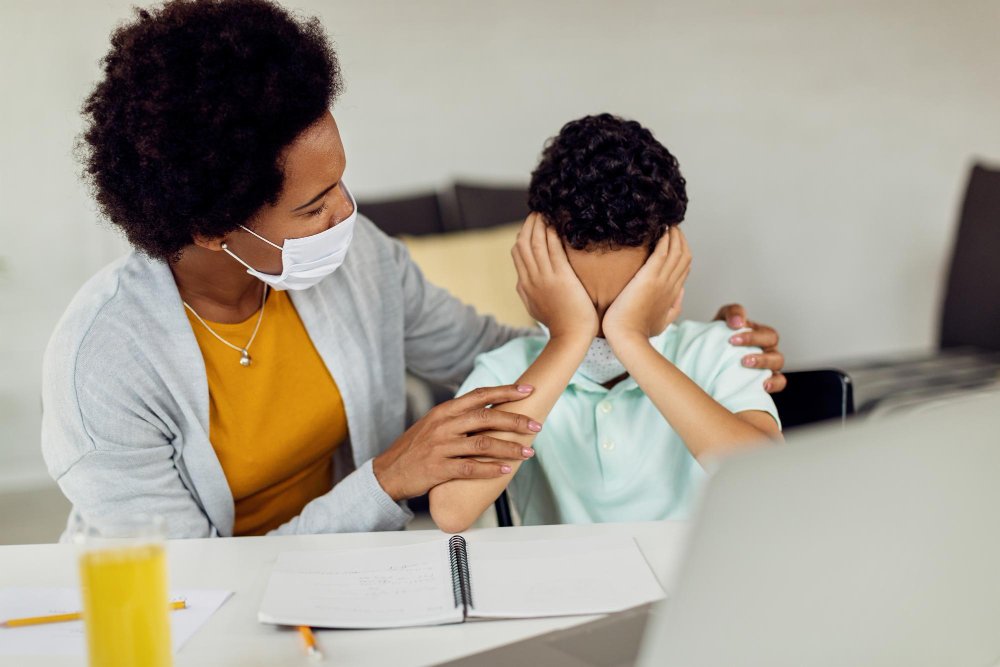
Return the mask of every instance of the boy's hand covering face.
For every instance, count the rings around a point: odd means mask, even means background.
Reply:
[[[611,304],[604,316],[602,324],[604,333],[609,341],[629,335],[637,335],[647,339],[662,333],[678,316],[681,310],[685,283],[691,268],[691,255],[686,239],[678,227],[674,225],[660,239],[646,262]]]
[[[518,275],[517,291],[532,318],[547,326],[552,338],[571,334],[593,338],[597,334],[599,322],[594,304],[570,264],[560,238],[539,213],[532,213],[527,218],[519,233],[511,252]]]

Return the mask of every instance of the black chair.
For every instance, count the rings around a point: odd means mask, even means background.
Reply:
[[[786,372],[787,383],[786,389],[773,396],[784,431],[801,426],[832,420],[838,420],[842,423],[854,412],[852,384],[849,376],[841,371],[832,369]],[[494,505],[499,527],[513,527],[509,497],[506,490],[498,497]]]
[[[786,389],[772,396],[782,422],[783,430],[835,419],[843,423],[854,411],[852,383],[849,376],[842,371],[830,369],[791,372],[786,373],[787,383]]]
[[[465,229],[487,228],[507,223],[522,221],[528,215],[528,188],[523,186],[493,186],[463,182],[456,182],[454,192],[460,228]]]
[[[509,495],[505,489],[494,503],[498,524],[501,527],[513,527],[513,519],[511,513]]]
[[[444,233],[445,225],[438,196],[434,191],[410,196],[379,200],[366,200],[358,203],[358,210],[375,223],[378,227],[391,236],[408,235],[414,236]]]
[[[907,409],[935,401],[944,396],[995,385],[1000,374],[1000,272],[997,261],[1000,251],[1000,168],[976,164],[971,169],[960,211],[940,313],[938,349],[931,353],[899,354],[886,357],[845,360],[838,363],[854,379],[856,408],[859,414],[888,414],[902,408]]]
[[[939,343],[941,348],[969,347],[984,350],[1000,351],[1000,271],[997,257],[1000,252],[1000,171],[976,164],[971,171],[959,218],[942,311]]]

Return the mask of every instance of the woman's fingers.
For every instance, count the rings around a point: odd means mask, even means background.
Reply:
[[[448,457],[468,457],[491,458],[502,460],[522,461],[534,456],[534,449],[529,446],[484,434],[474,434],[469,436],[457,438],[450,442],[441,451]]]
[[[729,337],[732,345],[758,347],[764,352],[757,354],[750,354],[743,357],[741,362],[745,367],[771,370],[774,374],[765,383],[766,390],[770,393],[780,392],[784,389],[787,381],[784,375],[780,372],[784,366],[785,360],[783,353],[777,348],[780,336],[776,330],[770,326],[751,322],[745,320],[745,315],[735,315],[744,318],[744,325],[753,328],[748,332],[742,332]],[[728,315],[721,310],[719,315]],[[733,310],[728,316],[733,318]]]
[[[746,325],[752,327],[751,331],[738,333],[730,337],[730,342],[735,345],[759,347],[766,352],[770,352],[777,351],[780,336],[775,329],[767,325],[747,322]]]
[[[456,435],[461,435],[486,431],[499,431],[524,434],[535,434],[541,431],[541,424],[526,416],[494,409],[487,406],[514,402],[522,399],[529,395],[534,389],[528,385],[505,385],[507,386],[477,388],[462,396],[444,403],[434,409],[446,415],[451,423],[449,430]]]
[[[462,415],[468,412],[492,405],[512,402],[520,400],[531,394],[534,388],[529,385],[504,385],[492,387],[480,387],[469,392],[460,397],[447,401],[433,409],[450,417],[454,417]]]
[[[780,371],[784,365],[784,355],[779,351],[773,351],[760,354],[752,354],[744,356],[741,360],[742,365],[749,368],[766,369],[774,371]]]
[[[484,462],[469,458],[463,459],[452,459],[445,462],[443,466],[444,474],[443,482],[452,479],[487,479],[494,478],[510,473],[512,469],[509,464],[501,462]]]
[[[774,372],[771,377],[764,384],[765,390],[769,393],[778,393],[784,390],[787,385],[787,377],[782,373],[778,372]]]
[[[730,329],[739,329],[747,326],[747,319],[745,310],[743,306],[739,304],[729,304],[724,306],[718,311],[713,320],[718,320],[725,321]]]
[[[469,434],[487,431],[498,431],[519,434],[534,435],[541,431],[542,425],[538,422],[524,415],[486,407],[482,407],[468,411],[452,419],[452,430],[457,434]]]

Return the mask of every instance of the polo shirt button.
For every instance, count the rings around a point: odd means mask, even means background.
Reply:
[[[602,448],[607,451],[611,451],[615,449],[615,443],[609,440],[607,440],[602,443]]]
[[[602,413],[607,414],[611,412],[613,408],[612,402],[605,400],[600,402],[599,408]]]

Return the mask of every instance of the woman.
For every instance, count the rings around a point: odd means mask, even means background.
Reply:
[[[103,213],[125,233],[136,251],[100,272],[83,286],[58,325],[44,359],[42,448],[50,471],[83,519],[147,512],[165,515],[170,537],[401,529],[410,516],[404,501],[448,480],[499,477],[533,450],[483,432],[524,435],[542,428],[524,416],[485,409],[530,394],[532,387],[489,387],[441,405],[404,432],[405,370],[436,382],[457,384],[471,371],[474,357],[521,334],[473,311],[425,281],[402,247],[360,216],[343,176],[347,160],[330,107],[342,85],[337,60],[317,21],[300,21],[267,0],[174,1],[154,10],[139,10],[136,19],[115,31],[102,78],[83,107],[87,125],[82,144],[87,175]],[[762,328],[746,342],[774,347],[774,330]],[[782,355],[774,350],[756,357],[758,364],[780,370]]]

